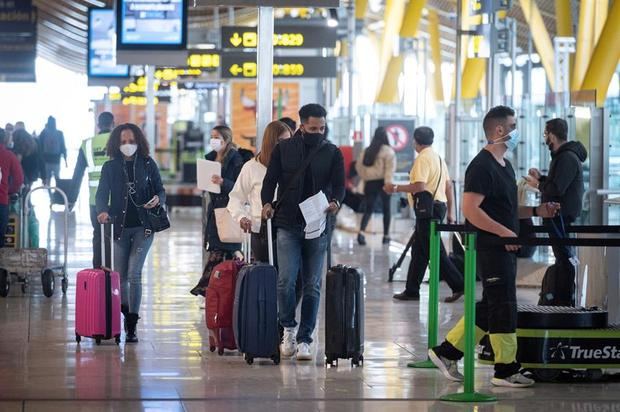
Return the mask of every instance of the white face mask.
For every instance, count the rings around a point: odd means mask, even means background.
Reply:
[[[138,146],[135,144],[124,144],[120,146],[120,150],[124,156],[125,155],[126,157],[130,157],[132,156],[136,153]]]
[[[212,138],[210,141],[210,145],[211,149],[217,152],[218,152],[221,150],[222,146],[222,142],[220,139],[216,139]]]

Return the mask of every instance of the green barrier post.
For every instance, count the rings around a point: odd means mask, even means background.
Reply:
[[[439,283],[440,244],[441,240],[440,235],[436,229],[437,221],[433,220],[430,225],[429,258],[429,269],[430,273],[429,286],[428,324],[428,349],[435,347],[437,345],[438,325]],[[424,361],[410,363],[406,366],[413,368],[437,368],[429,359]]]
[[[446,395],[439,398],[444,401],[461,402],[490,402],[497,401],[495,397],[475,392],[474,388],[475,372],[475,367],[474,354],[476,342],[475,341],[475,303],[476,297],[475,293],[476,279],[476,239],[474,233],[468,233],[466,237],[465,252],[465,312],[464,316],[465,328],[464,374],[464,392]]]

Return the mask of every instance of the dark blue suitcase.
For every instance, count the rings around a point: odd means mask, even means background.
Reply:
[[[246,265],[240,270],[237,280],[233,313],[233,328],[239,351],[244,354],[247,363],[252,364],[255,358],[269,358],[277,365],[280,361],[279,345],[280,341],[277,308],[277,269],[271,264],[256,263]],[[270,262],[273,262],[273,252],[271,238],[271,229],[270,222],[268,222],[268,230]],[[251,248],[248,243],[246,253],[247,257]]]
[[[326,276],[325,313],[325,349],[326,365],[333,366],[334,360],[338,365],[338,359],[351,359],[352,365],[359,366],[363,364],[364,341],[364,313],[363,276],[362,272],[355,268],[339,265],[330,268]]]

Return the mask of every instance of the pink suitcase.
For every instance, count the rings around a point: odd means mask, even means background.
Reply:
[[[76,282],[75,337],[77,342],[81,342],[81,337],[89,337],[95,339],[98,345],[104,340],[115,338],[116,343],[120,344],[121,326],[121,315],[120,274],[105,268],[99,269],[84,269],[78,273]],[[102,225],[101,233],[102,239],[102,259],[105,263],[105,247],[104,230]],[[114,259],[113,248],[112,248],[112,263]],[[112,234],[114,229],[112,225]]]

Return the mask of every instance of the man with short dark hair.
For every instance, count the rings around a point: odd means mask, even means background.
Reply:
[[[325,140],[326,110],[318,104],[307,104],[299,110],[301,125],[295,136],[279,143],[274,151],[264,180],[261,194],[264,219],[272,218],[277,231],[277,249],[279,273],[278,288],[278,300],[279,320],[284,329],[281,351],[283,356],[297,355],[297,360],[313,360],[312,339],[319,307],[323,270],[329,235],[327,227],[320,233],[306,233],[306,224],[298,204],[322,191],[330,204],[324,213],[336,214],[344,197],[344,162],[340,149]],[[295,285],[301,267],[303,274],[303,294],[299,329],[296,333],[297,322],[295,318],[296,304]],[[277,205],[272,205],[277,186]]]
[[[568,141],[568,126],[567,121],[557,118],[547,121],[544,133],[545,143],[551,152],[551,162],[548,176],[542,175],[538,169],[534,168],[529,170],[528,183],[540,190],[543,202],[555,201],[561,204],[560,214],[552,219],[544,219],[544,223],[549,229],[549,237],[562,238],[568,237],[565,229],[574,222],[581,214],[584,190],[583,171],[583,163],[587,158],[587,150],[579,141]],[[575,268],[570,259],[575,255],[571,247],[554,245],[552,247],[560,277],[559,281],[555,281],[555,289],[550,296],[543,297],[543,302],[561,306],[574,306],[575,278]]]
[[[5,237],[9,216],[9,194],[18,193],[23,183],[24,178],[21,166],[16,156],[6,148],[7,136],[5,130],[0,127],[0,247],[4,247]]]
[[[279,119],[279,121],[285,124],[290,128],[293,133],[295,133],[297,129],[297,125],[296,121],[289,117],[283,117]]]
[[[401,192],[408,193],[411,204],[416,194],[426,191],[433,195],[433,207],[432,216],[427,218],[416,218],[413,246],[411,252],[411,262],[409,267],[405,291],[394,295],[393,298],[399,300],[420,300],[420,286],[422,282],[428,265],[430,253],[429,247],[430,233],[430,225],[432,220],[442,221],[448,214],[448,222],[455,222],[453,206],[454,203],[452,185],[446,163],[433,149],[434,133],[431,128],[422,126],[415,129],[414,134],[414,147],[417,155],[410,173],[410,185],[398,185],[386,184],[384,190],[388,193],[394,193]],[[440,244],[440,268],[442,276],[446,281],[452,290],[452,296],[446,298],[445,302],[453,302],[459,299],[463,294],[463,279],[462,275],[447,256],[444,246]]]
[[[535,382],[520,373],[521,366],[516,360],[517,348],[516,326],[517,316],[516,279],[516,252],[520,246],[498,244],[498,238],[515,238],[519,228],[519,219],[533,216],[554,217],[560,205],[553,203],[545,203],[535,208],[519,207],[515,173],[510,162],[503,156],[517,147],[519,139],[514,110],[505,106],[498,106],[491,109],[484,118],[483,125],[487,144],[471,162],[466,170],[463,200],[463,211],[468,229],[477,231],[477,274],[481,277],[483,289],[482,300],[476,303],[476,342],[480,341],[488,331],[494,355],[495,369],[492,385],[517,388],[532,386]],[[465,345],[464,336],[465,323],[463,317],[447,335],[442,345],[429,349],[429,358],[447,378],[453,381],[462,381],[463,377],[458,370],[458,360],[462,358]]]
[[[88,170],[89,202],[91,223],[93,227],[93,267],[98,268],[102,266],[101,247],[101,238],[100,225],[97,220],[96,205],[96,194],[99,184],[103,164],[109,159],[106,152],[106,148],[109,138],[111,132],[114,127],[114,115],[110,112],[103,112],[98,115],[97,124],[99,133],[92,137],[88,138],[83,141],[79,151],[77,162],[72,179],[74,190],[78,191],[85,171]],[[78,193],[69,195],[70,201],[74,201]],[[110,253],[106,253],[109,259]],[[105,249],[110,249],[107,245]]]

